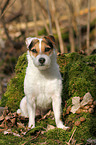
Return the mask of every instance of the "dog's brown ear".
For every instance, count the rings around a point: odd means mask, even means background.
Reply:
[[[53,35],[47,35],[49,36],[45,36],[44,38],[49,40],[50,41],[55,45],[55,39]]]
[[[48,35],[49,39],[51,39],[51,42],[52,40],[55,45],[55,39],[53,35]]]
[[[27,49],[29,49],[29,47],[33,39],[34,38],[29,37],[25,39],[27,40],[25,42],[27,46]]]
[[[27,37],[25,42],[27,46],[27,50],[28,48],[29,50],[33,47],[36,42],[39,41],[36,37],[28,37],[28,39]],[[33,42],[36,40],[37,40],[35,43]]]

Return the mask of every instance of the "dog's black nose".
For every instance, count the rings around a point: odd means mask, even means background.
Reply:
[[[45,58],[40,58],[39,61],[41,64],[44,64],[45,60]]]

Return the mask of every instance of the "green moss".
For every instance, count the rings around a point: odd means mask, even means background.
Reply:
[[[27,53],[24,53],[23,55],[19,57],[15,68],[15,73],[17,74],[21,73],[25,73],[27,65],[27,56],[26,58]]]
[[[83,115],[86,119],[86,121],[81,124],[80,125],[77,129],[74,135],[74,139],[75,137],[78,141],[82,142],[82,140],[85,145],[87,139],[93,137],[91,136],[95,137],[96,135],[96,123],[95,118],[96,120],[96,115],[91,115],[88,113],[85,114],[85,112]]]
[[[48,138],[46,139],[50,139],[58,141],[58,139],[61,143],[65,143],[63,142],[68,141],[71,134],[70,132],[65,131],[61,129],[56,129],[58,128],[50,130],[44,135]]]
[[[20,143],[22,139],[12,135],[4,135],[0,133],[0,145],[9,145],[7,144],[14,145],[12,144],[16,145]]]

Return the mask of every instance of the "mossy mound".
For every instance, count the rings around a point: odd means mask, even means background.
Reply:
[[[63,102],[66,100],[70,99],[70,97],[79,96],[81,97],[85,95],[85,93],[90,92],[93,98],[95,99],[96,95],[96,73],[95,69],[96,63],[96,55],[86,56],[79,55],[78,53],[69,53],[71,54],[60,55],[57,60],[62,74],[63,80],[63,87],[62,96]],[[15,70],[16,75],[10,81],[8,85],[7,90],[3,97],[2,98],[1,102],[1,106],[5,106],[7,105],[11,111],[16,111],[16,109],[18,109],[21,98],[24,96],[24,92],[23,90],[24,86],[23,85],[27,63],[26,53],[19,57]]]
[[[63,87],[62,96],[63,104],[62,102],[63,115],[66,111],[66,108],[70,105],[72,105],[72,97],[78,96],[80,97],[84,96],[87,92],[90,92],[94,100],[96,100],[96,69],[95,71],[96,63],[96,55],[86,56],[80,55],[77,53],[69,53],[71,54],[67,54],[58,56],[58,64],[59,64],[63,79]],[[32,144],[33,142],[36,144],[43,143],[43,142],[47,144],[66,144],[65,141],[67,141],[68,142],[75,128],[76,128],[76,130],[74,134],[74,139],[75,139],[77,143],[83,143],[85,144],[87,139],[96,136],[96,112],[93,113],[95,114],[84,113],[76,114],[69,113],[68,115],[64,115],[62,118],[66,125],[71,127],[70,131],[65,131],[61,129],[56,129],[50,130],[42,135],[38,136],[38,140],[36,137],[36,140],[31,142]],[[1,105],[3,106],[7,105],[11,111],[16,111],[19,107],[20,101],[23,96],[24,96],[23,85],[27,63],[26,53],[19,57],[17,64],[15,68],[15,72],[16,74],[13,79],[11,79],[8,85],[7,90],[3,97],[2,96]],[[46,119],[36,123],[37,128],[38,126],[46,128],[48,124],[55,125],[55,121],[50,118]],[[80,117],[84,117],[85,119],[86,120],[77,127],[75,126],[75,122],[81,119],[80,118]],[[65,103],[66,100],[66,105]],[[23,140],[22,143],[24,142]]]

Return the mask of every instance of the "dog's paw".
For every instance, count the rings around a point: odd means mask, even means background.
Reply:
[[[29,124],[28,123],[28,128],[31,129],[35,128],[35,125]]]
[[[62,124],[64,123],[61,121],[57,124],[57,127],[62,129],[65,130],[69,129],[71,127],[68,127]]]
[[[71,128],[67,126],[62,125],[64,126],[63,129],[64,130],[69,130]]]

